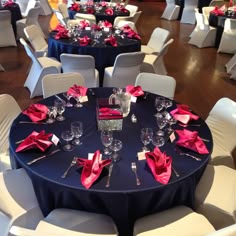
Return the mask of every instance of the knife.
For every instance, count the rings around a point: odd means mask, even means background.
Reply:
[[[27,162],[27,165],[30,165],[44,158],[54,154],[59,151],[61,150],[59,149],[57,149],[48,154],[42,156],[34,159],[31,161]]]
[[[112,172],[113,166],[113,164],[110,164],[109,168],[109,172],[107,180],[106,187],[109,187],[110,185],[110,180]]]

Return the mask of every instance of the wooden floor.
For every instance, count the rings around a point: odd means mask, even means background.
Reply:
[[[187,43],[189,39],[188,37],[195,26],[187,24],[182,24],[178,21],[170,21],[159,19],[165,6],[164,2],[148,2],[134,1],[130,3],[140,6],[138,10],[142,10],[142,14],[138,22],[137,27],[142,39],[142,44],[146,44],[152,32],[155,27],[161,27],[167,29],[171,32],[171,36],[174,40],[165,59],[168,74],[176,79],[177,84],[175,100],[182,103],[187,104],[204,119],[207,117],[208,113],[217,100],[226,96],[236,101],[236,81],[228,79],[230,75],[226,74],[224,66],[233,55],[228,54],[218,53],[216,48],[208,48],[200,49]],[[30,64],[30,60],[27,56],[22,46],[19,43],[17,47],[0,48],[0,63],[5,68],[5,72],[0,72],[0,94],[5,93],[11,94],[18,102],[21,108],[24,109],[32,103],[37,102],[40,98],[30,99],[28,90],[23,87],[26,78],[26,74]],[[40,23],[46,33],[57,24],[55,16],[40,16]],[[51,4],[55,7],[58,1],[51,1]]]

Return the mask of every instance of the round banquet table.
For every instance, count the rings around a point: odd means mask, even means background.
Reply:
[[[62,180],[61,176],[69,165],[74,157],[80,157],[87,158],[88,154],[103,149],[100,139],[100,133],[97,128],[96,115],[96,104],[97,98],[104,98],[109,97],[112,92],[112,88],[93,88],[94,95],[88,89],[88,100],[82,108],[66,108],[64,115],[66,119],[61,122],[57,121],[52,124],[45,124],[19,123],[19,121],[29,121],[28,117],[22,114],[17,117],[12,125],[9,138],[12,164],[15,168],[22,167],[27,171],[32,181],[38,201],[44,215],[46,215],[55,208],[66,208],[77,209],[106,214],[112,217],[118,227],[119,235],[124,236],[132,235],[134,221],[140,217],[166,209],[174,206],[183,204],[194,208],[194,196],[195,188],[208,162],[210,155],[201,155],[187,149],[179,148],[184,152],[200,157],[201,162],[187,156],[182,156],[177,152],[175,142],[166,141],[165,145],[159,149],[173,158],[173,166],[181,177],[177,177],[172,170],[171,177],[168,184],[164,185],[155,180],[145,160],[137,160],[137,154],[143,145],[140,140],[140,130],[144,127],[151,127],[155,132],[157,128],[154,115],[156,112],[154,105],[156,95],[152,94],[148,94],[147,98],[142,97],[138,98],[137,103],[132,103],[130,115],[123,119],[123,127],[122,131],[114,131],[114,137],[123,141],[123,147],[119,153],[121,157],[120,161],[114,164],[109,188],[105,188],[108,172],[105,167],[100,176],[90,189],[85,189],[81,183],[80,179],[81,175],[81,168],[77,167],[73,167],[66,178]],[[23,152],[15,152],[17,146],[16,142],[25,138],[33,131],[39,132],[44,130],[48,133],[52,133],[60,138],[61,132],[70,129],[71,121],[79,120],[83,122],[84,129],[84,133],[81,138],[82,145],[74,147],[74,151],[66,152],[61,150],[55,154],[47,157],[31,165],[27,165],[27,162],[42,155],[39,151],[34,150],[30,150]],[[200,117],[199,120],[190,122],[201,124],[201,127],[188,127],[189,130],[197,130],[202,138],[209,139],[210,142],[205,143],[210,154],[212,150],[212,137],[209,128]],[[137,187],[134,174],[131,170],[131,162],[137,162],[138,174],[142,184]],[[39,102],[51,106],[56,98],[52,96]],[[130,118],[132,113],[137,115],[138,123],[132,123]],[[52,146],[45,153],[45,155],[58,147]],[[172,127],[181,130],[184,128],[177,124]],[[173,106],[167,109],[169,111],[177,107],[174,102]],[[153,149],[153,145],[149,143],[148,147]],[[58,95],[63,98],[62,94]]]
[[[130,14],[130,12],[128,10],[125,12],[119,10],[114,7],[107,6],[105,7],[101,7],[101,9],[99,11],[95,10],[94,6],[92,6],[92,10],[94,10],[94,14],[96,18],[96,22],[98,23],[100,21],[107,21],[113,24],[116,17],[119,16],[129,16]],[[74,19],[75,14],[78,13],[87,13],[87,9],[80,8],[80,10],[78,11],[76,11],[68,9],[69,17],[70,19]],[[106,14],[106,10],[108,7],[113,9],[113,14],[111,15]]]
[[[5,7],[0,7],[0,11],[3,10],[9,10],[11,13],[11,22],[15,36],[16,36],[16,21],[22,19],[21,11],[19,5],[15,3],[13,5]]]
[[[141,43],[140,40],[132,39],[125,37],[116,36],[117,40],[117,47],[112,46],[104,44],[104,40],[107,36],[105,32],[103,32],[103,35],[99,38],[97,43],[93,40],[93,36],[91,36],[91,31],[84,30],[80,37],[87,35],[92,38],[92,42],[86,46],[80,46],[78,42],[73,41],[73,39],[62,39],[56,40],[55,38],[56,32],[49,33],[48,42],[48,53],[49,57],[54,57],[60,60],[60,55],[63,53],[90,55],[94,57],[95,61],[95,68],[99,71],[100,85],[102,85],[103,78],[104,72],[105,67],[113,66],[115,60],[117,55],[124,53],[140,51],[141,47]]]

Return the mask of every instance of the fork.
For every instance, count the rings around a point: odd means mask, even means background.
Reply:
[[[132,162],[131,164],[131,168],[132,170],[135,174],[136,179],[136,183],[137,185],[141,185],[141,183],[138,177],[137,172],[137,167],[135,162]]]
[[[185,155],[190,157],[198,161],[201,161],[201,158],[199,158],[193,155],[186,153],[179,153],[179,155]]]
[[[77,157],[74,157],[69,166],[61,177],[62,178],[66,178],[67,175],[69,171],[77,162]]]
[[[202,125],[198,124],[185,124],[179,123],[179,126],[186,127],[191,126],[200,127]]]

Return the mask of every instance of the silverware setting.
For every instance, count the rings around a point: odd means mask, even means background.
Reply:
[[[19,121],[20,124],[49,124],[45,122],[40,122],[26,121]]]
[[[147,92],[146,92],[143,98],[146,100],[148,95],[150,94]]]
[[[200,127],[202,125],[198,124],[185,124],[179,123],[179,126],[186,127],[192,126],[192,127],[196,126],[194,127]]]
[[[39,157],[34,159],[31,161],[27,162],[27,165],[30,165],[44,158],[52,155],[60,151],[60,149],[56,149],[50,153]]]
[[[71,168],[75,165],[76,165],[77,161],[77,157],[74,157],[69,166],[66,170],[61,177],[62,178],[66,178],[67,175]]]
[[[135,162],[132,162],[131,164],[131,168],[135,175],[136,179],[136,185],[141,185],[141,183],[138,177],[137,171],[137,167]]]
[[[200,137],[202,141],[206,142],[210,142],[210,140],[202,138],[203,137]]]
[[[188,156],[198,161],[201,161],[201,158],[199,158],[193,155],[186,153],[179,153],[179,155],[183,155]]]
[[[172,169],[174,173],[176,176],[177,177],[181,176],[179,174],[173,166],[172,165]]]
[[[90,92],[92,96],[95,96],[95,94],[93,90],[91,89],[89,89]]]
[[[107,180],[106,185],[106,187],[109,187],[110,185],[110,180],[112,173],[113,168],[113,164],[111,163],[109,167],[109,171]]]

